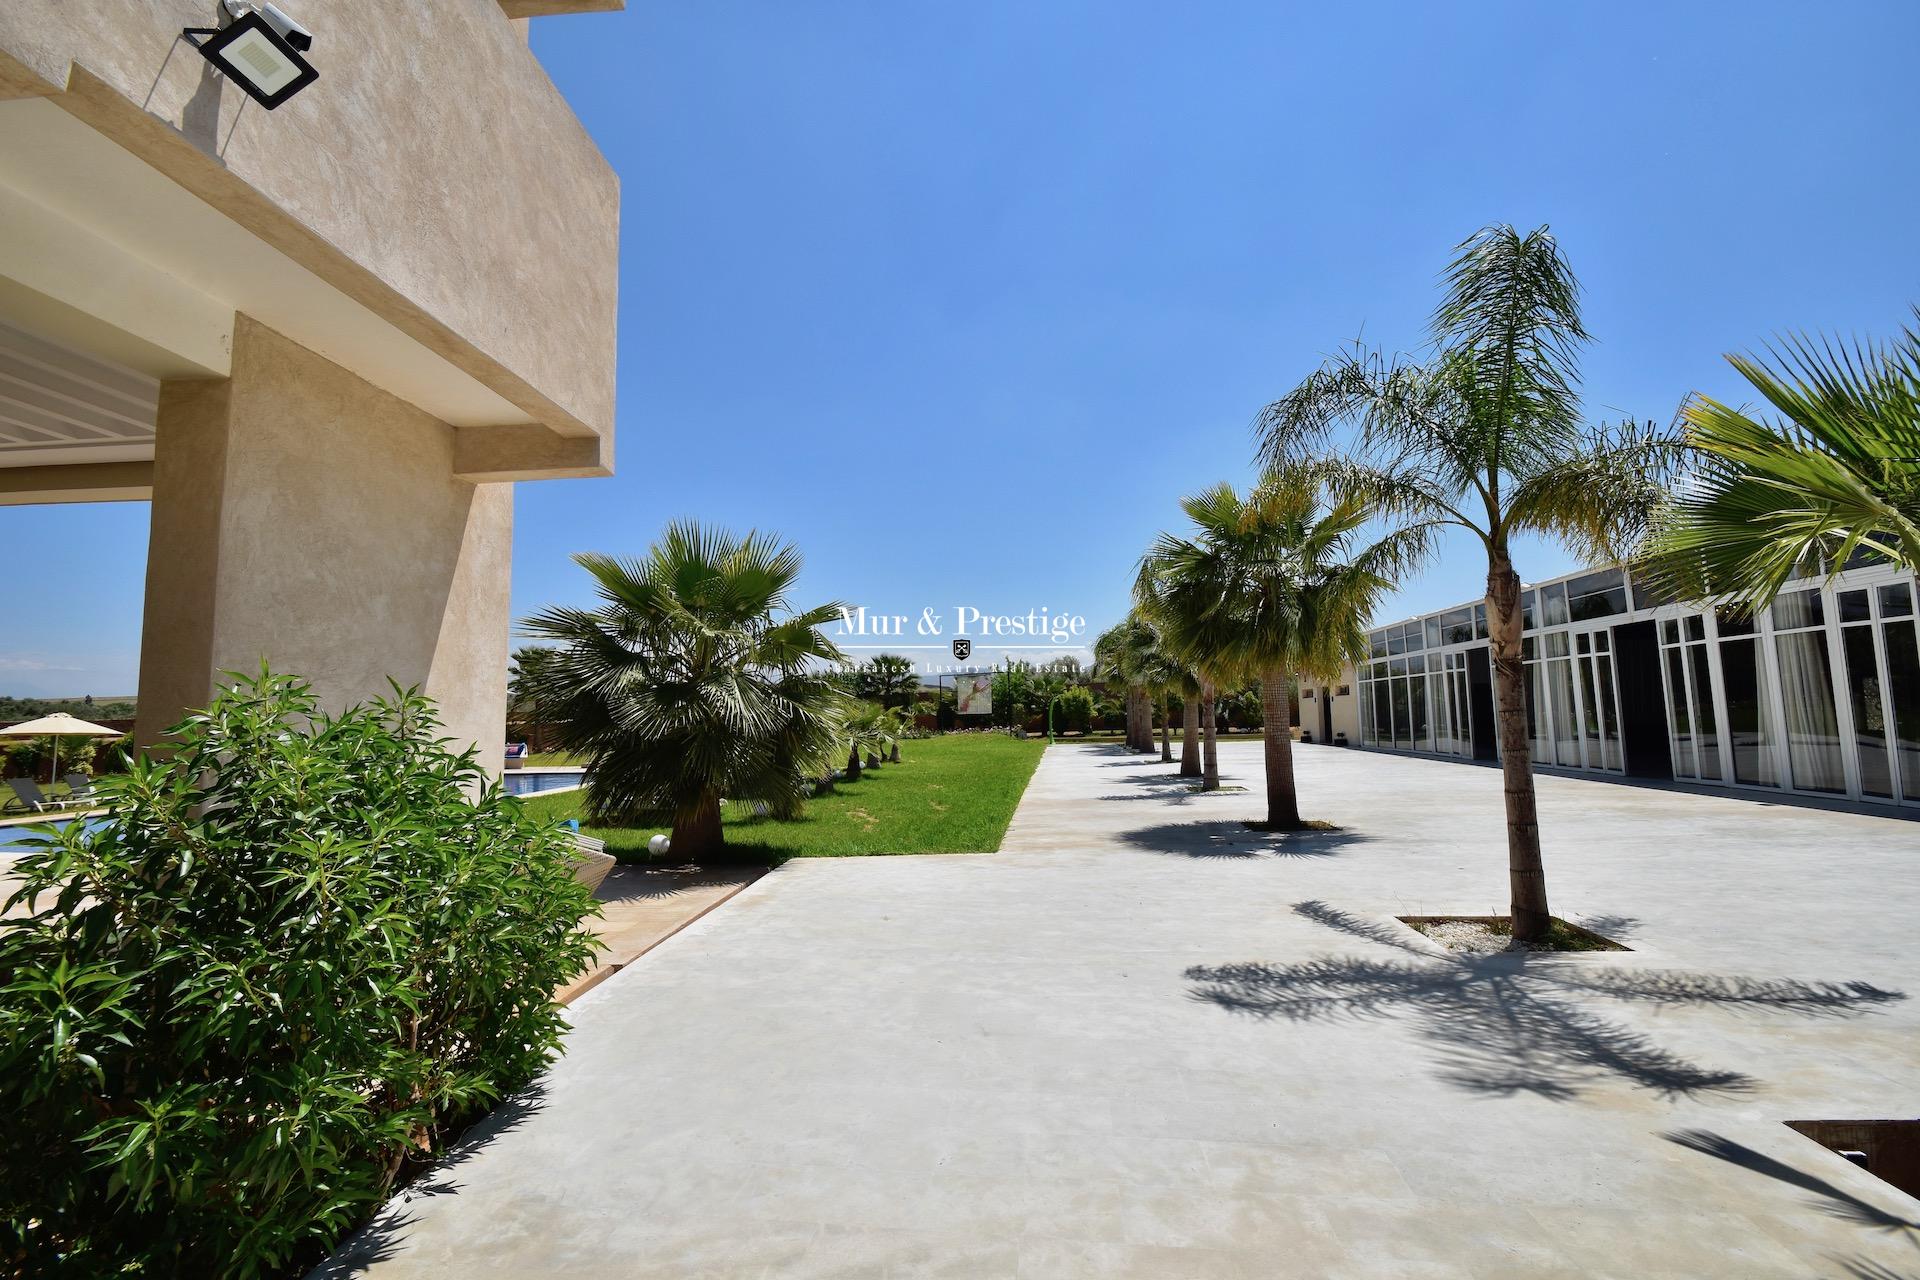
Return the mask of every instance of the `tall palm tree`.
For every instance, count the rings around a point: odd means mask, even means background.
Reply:
[[[1432,351],[1422,361],[1355,348],[1334,357],[1293,391],[1264,410],[1258,422],[1263,456],[1271,463],[1315,457],[1335,493],[1373,502],[1392,519],[1460,526],[1483,546],[1487,559],[1487,609],[1499,704],[1497,717],[1504,778],[1514,936],[1523,943],[1543,936],[1549,917],[1526,723],[1521,641],[1521,582],[1513,562],[1512,539],[1526,532],[1554,537],[1593,560],[1613,559],[1636,541],[1659,506],[1678,455],[1673,433],[1647,425],[1596,426],[1583,423],[1577,391],[1577,352],[1589,337],[1580,320],[1577,281],[1545,226],[1522,235],[1505,225],[1482,229],[1459,246],[1431,324]],[[1336,427],[1353,431],[1344,457],[1326,457]]]
[[[644,557],[628,560],[586,553],[574,559],[594,577],[601,605],[593,610],[553,607],[522,624],[529,634],[555,643],[554,656],[540,665],[536,697],[560,719],[563,746],[587,759],[586,805],[594,821],[624,825],[664,816],[671,820],[674,852],[698,859],[722,848],[721,798],[765,801],[777,811],[792,812],[843,744],[847,701],[832,667],[844,658],[822,628],[839,615],[837,602],[793,611],[786,596],[802,565],[797,550],[756,532],[741,538],[691,523],[674,523]]]
[[[1246,496],[1224,483],[1182,501],[1192,527],[1187,535],[1162,534],[1143,561],[1137,587],[1145,611],[1162,626],[1170,648],[1221,683],[1230,674],[1252,675],[1261,687],[1268,826],[1296,830],[1301,824],[1292,760],[1288,689],[1299,671],[1331,676],[1365,651],[1367,621],[1394,581],[1427,554],[1432,522],[1411,522],[1370,543],[1361,534],[1375,514],[1370,501],[1351,493],[1323,503],[1315,470],[1296,465],[1272,471]],[[1212,739],[1212,707],[1203,707]],[[1217,763],[1208,769],[1217,785]]]
[[[1160,754],[1163,763],[1172,763],[1174,759],[1171,747],[1171,697],[1177,694],[1190,704],[1199,692],[1199,681],[1192,669],[1172,652],[1159,628],[1142,615],[1138,621],[1149,639],[1137,652],[1134,659],[1136,673],[1158,713],[1160,721]],[[1197,757],[1194,771],[1198,772]],[[1194,724],[1197,731],[1196,711]]]
[[[1815,342],[1790,338],[1767,359],[1733,355],[1728,360],[1785,421],[1768,421],[1699,394],[1691,398],[1680,414],[1689,455],[1688,474],[1648,543],[1643,568],[1683,599],[1731,596],[1754,606],[1766,606],[1797,575],[1842,566],[1861,549],[1920,571],[1920,334],[1907,327],[1891,344]]]
[[[1125,691],[1125,745],[1129,751],[1146,752],[1152,751],[1151,706],[1145,671],[1146,664],[1152,659],[1157,637],[1152,627],[1134,610],[1119,622],[1097,637],[1093,649],[1097,673],[1104,682],[1123,684]]]
[[[1195,676],[1192,693],[1182,693],[1182,746],[1179,772],[1181,776],[1200,777],[1203,773],[1199,748],[1200,726],[1199,680]]]

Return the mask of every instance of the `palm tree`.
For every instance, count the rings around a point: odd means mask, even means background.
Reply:
[[[878,769],[883,758],[891,751],[897,751],[896,729],[899,723],[887,710],[874,703],[861,703],[843,710],[840,733],[841,743],[848,751],[846,774],[848,780],[858,780],[863,769],[862,756],[866,758],[865,768]]]
[[[1126,748],[1136,752],[1154,751],[1152,723],[1157,702],[1163,705],[1166,689],[1180,687],[1186,669],[1165,648],[1160,630],[1136,607],[1120,622],[1096,639],[1094,649],[1096,669],[1105,682],[1125,685]],[[1163,745],[1163,759],[1171,760]]]
[[[1770,603],[1793,577],[1827,566],[1836,570],[1861,550],[1920,571],[1920,337],[1909,327],[1890,345],[1821,343],[1791,338],[1767,359],[1730,355],[1729,361],[1786,422],[1769,422],[1699,394],[1691,398],[1680,414],[1690,463],[1686,480],[1649,540],[1642,569],[1681,599],[1730,596],[1756,608]]]
[[[537,700],[538,673],[542,665],[550,659],[553,650],[543,646],[527,645],[518,648],[512,653],[508,684],[508,720],[515,722],[537,721],[543,718]]]
[[[895,699],[909,700],[921,684],[913,660],[900,655],[881,653],[874,656],[856,670],[855,683],[861,696],[879,701],[883,707],[893,707]]]
[[[555,643],[554,656],[540,665],[536,698],[559,718],[563,746],[587,760],[586,806],[593,821],[619,826],[670,818],[674,852],[698,859],[722,849],[721,798],[764,801],[777,812],[793,812],[841,744],[847,702],[831,667],[844,659],[822,628],[839,615],[837,602],[795,612],[786,597],[802,565],[796,549],[755,532],[740,538],[691,523],[674,523],[642,559],[619,559],[590,553],[574,557],[595,579],[600,608],[551,608],[524,623],[527,633]]]
[[[1522,943],[1542,936],[1550,923],[1527,735],[1521,641],[1520,579],[1512,560],[1512,538],[1525,532],[1555,537],[1591,560],[1614,559],[1637,539],[1661,501],[1678,455],[1674,435],[1646,423],[1609,428],[1582,423],[1577,390],[1577,350],[1589,337],[1580,320],[1577,283],[1547,227],[1521,235],[1510,226],[1491,226],[1462,242],[1445,278],[1445,294],[1431,321],[1432,351],[1424,362],[1356,348],[1336,356],[1259,417],[1263,456],[1270,464],[1315,457],[1334,494],[1373,502],[1390,518],[1466,528],[1483,546],[1488,560],[1487,600],[1506,803],[1513,933]],[[1346,457],[1325,457],[1336,427],[1354,431]]]
[[[1092,649],[1097,677],[1107,685],[1121,685],[1124,690],[1124,743],[1128,751],[1150,750],[1141,740],[1139,709],[1145,694],[1132,668],[1139,657],[1140,639],[1136,630],[1138,619],[1133,611],[1096,638]]]
[[[1142,644],[1133,653],[1134,672],[1159,714],[1161,761],[1172,764],[1174,758],[1171,747],[1171,697],[1177,693],[1189,704],[1198,695],[1200,687],[1198,678],[1190,667],[1173,654],[1160,631],[1150,620],[1140,615],[1138,625],[1143,629]],[[1193,721],[1197,731],[1197,711]],[[1196,757],[1194,773],[1199,771]],[[1187,773],[1183,763],[1182,774]]]
[[[1203,773],[1199,748],[1200,725],[1199,682],[1196,676],[1193,691],[1182,695],[1182,746],[1179,772],[1181,776],[1200,777]]]
[[[1349,494],[1323,504],[1314,470],[1297,466],[1272,471],[1245,497],[1224,483],[1182,501],[1193,530],[1186,536],[1162,534],[1143,561],[1137,587],[1145,611],[1162,626],[1170,648],[1214,679],[1203,693],[1209,740],[1214,737],[1212,704],[1219,686],[1242,674],[1257,678],[1261,690],[1268,827],[1284,830],[1302,826],[1293,771],[1288,700],[1292,679],[1301,671],[1331,676],[1365,651],[1367,620],[1397,578],[1427,554],[1431,522],[1412,522],[1369,544],[1360,535],[1375,513],[1367,499]],[[1217,763],[1208,764],[1209,788],[1217,785]]]

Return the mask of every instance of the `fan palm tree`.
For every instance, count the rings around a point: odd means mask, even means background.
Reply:
[[[741,538],[691,523],[674,523],[644,557],[628,560],[586,553],[574,559],[593,576],[601,603],[597,609],[551,608],[522,624],[529,634],[554,643],[554,656],[540,664],[534,696],[559,718],[563,747],[587,759],[586,805],[592,820],[616,826],[669,817],[674,851],[698,859],[722,848],[721,798],[764,801],[776,811],[793,812],[841,744],[847,702],[832,667],[844,658],[822,628],[839,615],[837,602],[794,611],[786,596],[802,565],[797,550],[756,532]]]
[[[547,647],[527,645],[517,648],[511,656],[508,686],[508,717],[510,721],[525,723],[542,719],[536,696],[539,669],[550,659],[553,651]]]
[[[1521,581],[1513,562],[1512,538],[1525,532],[1553,537],[1592,560],[1614,559],[1639,539],[1661,502],[1678,456],[1676,435],[1647,423],[1608,427],[1583,424],[1577,390],[1577,351],[1588,338],[1579,315],[1578,284],[1547,227],[1522,235],[1509,226],[1491,226],[1462,242],[1445,278],[1445,294],[1431,321],[1432,350],[1425,361],[1354,349],[1336,356],[1260,415],[1262,456],[1271,464],[1313,457],[1336,495],[1359,497],[1394,519],[1460,526],[1481,543],[1487,558],[1487,600],[1505,792],[1514,937],[1523,942],[1541,937],[1550,923],[1527,733],[1521,643]],[[1327,457],[1336,428],[1353,430],[1345,457]]]
[[[1680,598],[1732,597],[1755,607],[1769,604],[1793,577],[1826,565],[1836,570],[1861,550],[1920,571],[1920,335],[1908,327],[1892,344],[1839,344],[1792,338],[1770,357],[1730,356],[1728,360],[1785,421],[1768,421],[1699,394],[1680,413],[1689,456],[1688,474],[1671,506],[1661,514],[1641,568]]]
[[[1202,689],[1211,740],[1214,690],[1237,674],[1257,678],[1261,690],[1268,826],[1281,830],[1301,827],[1292,760],[1288,691],[1297,672],[1331,676],[1365,652],[1367,621],[1396,580],[1426,555],[1433,522],[1411,522],[1370,543],[1361,534],[1376,512],[1368,499],[1348,494],[1323,503],[1315,470],[1295,465],[1275,470],[1244,496],[1224,483],[1183,500],[1191,533],[1161,535],[1143,561],[1137,587],[1144,610],[1162,627],[1170,649],[1213,677],[1213,689]],[[1209,788],[1217,785],[1217,762],[1205,768]]]
[[[1143,725],[1143,709],[1148,706],[1148,692],[1141,673],[1142,664],[1152,650],[1155,640],[1153,631],[1134,610],[1096,638],[1093,648],[1096,673],[1105,684],[1121,684],[1124,688],[1125,744],[1128,751],[1152,751],[1150,710]]]
[[[1200,720],[1199,683],[1197,675],[1194,679],[1192,692],[1182,694],[1182,744],[1179,772],[1181,776],[1200,777],[1203,773],[1199,743],[1200,733]]]
[[[898,723],[886,709],[874,703],[861,703],[848,708],[843,712],[840,737],[848,752],[846,775],[848,780],[858,780],[862,771],[862,755],[867,760],[864,767],[877,769],[882,761],[897,745],[895,734]]]
[[[874,656],[855,670],[855,683],[861,696],[877,700],[884,707],[892,708],[897,700],[905,704],[920,686],[919,676],[912,660],[900,655],[881,653]]]
[[[1175,656],[1167,645],[1159,629],[1148,619],[1141,617],[1138,622],[1149,638],[1133,655],[1135,673],[1159,713],[1161,761],[1172,764],[1174,758],[1171,747],[1171,697],[1177,694],[1190,704],[1199,692],[1199,681],[1190,667]],[[1193,720],[1197,737],[1197,710]],[[1198,773],[1198,761],[1196,756],[1194,773]]]

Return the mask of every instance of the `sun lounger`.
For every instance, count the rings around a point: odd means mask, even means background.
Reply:
[[[102,805],[107,802],[107,795],[97,788],[94,783],[86,774],[70,773],[63,776],[69,788],[69,798],[75,804]]]
[[[51,799],[43,794],[33,780],[21,778],[6,779],[17,798],[18,806],[32,813],[59,812],[71,807],[77,802],[70,799]],[[77,803],[90,803],[83,800]]]
[[[605,852],[604,841],[575,833],[573,837],[575,848],[574,874],[577,879],[591,890],[597,890],[615,864],[616,859]]]

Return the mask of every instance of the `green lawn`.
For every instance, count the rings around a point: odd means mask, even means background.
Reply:
[[[863,773],[859,781],[837,783],[834,794],[813,798],[799,820],[781,821],[752,815],[729,803],[723,817],[732,860],[779,862],[789,858],[886,854],[991,852],[998,849],[1014,810],[1044,750],[1044,739],[1018,740],[995,734],[967,734],[902,742],[902,762]],[[646,861],[646,842],[659,828],[582,828],[587,834],[605,840],[609,851],[625,861]],[[528,797],[527,808],[555,820],[582,817],[580,793]]]
[[[543,752],[541,753],[530,753],[524,763],[530,767],[580,767],[585,761],[566,752]]]

